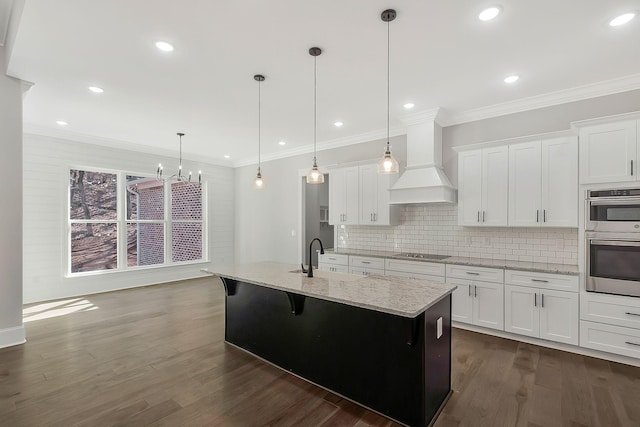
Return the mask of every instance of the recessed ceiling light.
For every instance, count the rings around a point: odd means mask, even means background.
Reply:
[[[69,124],[65,121],[60,120],[56,121],[56,125],[57,124],[60,126],[66,126]]]
[[[163,41],[159,41],[155,43],[155,46],[160,50],[166,52],[171,52],[174,50],[174,46],[171,44],[167,42]]]
[[[517,75],[511,75],[507,77],[504,80],[505,83],[513,83],[519,80],[519,76]]]
[[[280,141],[277,143],[281,146],[287,145],[286,144],[286,142],[284,141]]]
[[[230,157],[230,155],[224,155],[225,160],[226,159],[229,159]]]
[[[482,20],[483,21],[488,21],[493,19],[499,15],[502,9],[498,6],[494,6],[488,8],[484,10],[478,15],[478,19]]]
[[[405,109],[410,109],[414,108],[415,105],[412,103],[407,103],[403,105]]]
[[[93,86],[89,86],[88,89],[93,92],[96,93],[103,93],[104,91],[105,90],[99,87]]]
[[[343,126],[343,122],[339,121],[335,121],[337,122],[334,122],[334,126],[338,127],[342,127]]]
[[[614,27],[623,25],[629,22],[636,16],[636,12],[630,12],[616,17],[612,19],[609,23],[610,26]]]

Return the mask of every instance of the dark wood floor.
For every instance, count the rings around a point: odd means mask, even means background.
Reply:
[[[47,304],[30,306],[26,318],[28,344],[0,350],[0,426],[109,426],[113,425],[212,426],[391,426],[396,424],[266,364],[224,343],[224,293],[220,284],[211,278],[70,299]],[[640,369],[517,342],[456,329],[453,334],[453,395],[435,424],[439,427],[450,426],[640,426]]]

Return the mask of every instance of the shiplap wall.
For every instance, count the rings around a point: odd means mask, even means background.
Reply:
[[[165,172],[177,167],[177,159],[145,153],[115,149],[104,146],[26,134],[24,138],[23,156],[24,226],[23,248],[24,258],[24,302],[34,302],[153,284],[201,276],[200,269],[210,266],[208,262],[178,266],[149,268],[72,277],[67,277],[68,245],[67,241],[69,168],[78,168],[102,170],[121,170],[137,174],[153,174],[158,163],[165,165]],[[212,264],[232,263],[234,255],[234,172],[232,168],[183,160],[185,170],[203,170],[203,180],[207,181],[208,200],[208,257]],[[12,185],[21,185],[13,181]]]

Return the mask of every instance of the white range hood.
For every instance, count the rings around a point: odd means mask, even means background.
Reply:
[[[456,203],[456,191],[442,169],[442,128],[436,121],[440,109],[435,109],[426,113],[421,113],[412,116],[406,120],[407,125],[407,165],[405,170],[390,190],[390,204],[416,204],[439,203]]]

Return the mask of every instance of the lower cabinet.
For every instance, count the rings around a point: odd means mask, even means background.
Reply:
[[[577,345],[578,341],[578,294],[576,293],[509,285],[505,285],[505,331],[553,341]]]
[[[349,273],[349,256],[341,254],[319,254],[318,261],[318,266],[319,270],[343,273]]]
[[[458,286],[452,295],[452,320],[498,330],[504,330],[504,320],[503,315],[504,305],[503,284],[468,280],[468,279],[451,278],[446,281],[449,284]]]
[[[426,280],[443,283],[445,282],[445,273],[446,269],[445,264],[417,261],[398,260],[391,258],[387,258],[385,261],[385,275],[403,277]]]
[[[385,259],[376,257],[350,256],[349,259],[349,273],[353,274],[357,274],[367,276],[371,274],[380,275],[384,275],[384,271]]]
[[[579,338],[578,333],[579,320],[578,276],[561,275],[545,273],[526,272],[505,270],[505,331],[509,332],[557,342],[578,345]]]

